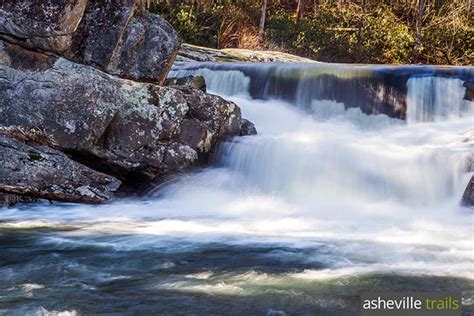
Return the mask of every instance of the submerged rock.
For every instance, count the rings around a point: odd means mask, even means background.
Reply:
[[[474,207],[474,176],[472,176],[464,192],[462,199],[462,205],[465,206]]]
[[[45,146],[33,145],[28,145],[4,135],[0,135],[0,160],[2,164],[0,171],[0,191],[4,202],[10,204],[18,202],[32,201],[36,198],[70,202],[93,203],[102,203],[112,198],[113,194],[119,187],[121,182],[115,178],[95,171],[70,159],[61,152]]]
[[[465,93],[464,100],[470,101],[474,101],[474,81],[467,81],[463,84],[465,88],[466,86],[466,91]]]
[[[257,133],[257,131],[253,123],[250,121],[246,119],[242,119],[241,129],[240,132],[240,136],[252,135],[256,135]]]

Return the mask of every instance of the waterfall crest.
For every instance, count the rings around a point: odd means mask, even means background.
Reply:
[[[255,99],[285,101],[295,106],[317,114],[323,113],[340,112],[340,103],[346,109],[357,108],[367,114],[384,114],[394,118],[405,119],[409,122],[440,120],[449,117],[454,118],[472,113],[474,106],[472,101],[463,100],[465,91],[464,82],[474,80],[474,71],[472,67],[391,66],[361,66],[330,64],[322,64],[248,63],[244,64],[234,63],[177,63],[169,76],[202,75],[209,84],[209,91],[227,96],[248,95]]]

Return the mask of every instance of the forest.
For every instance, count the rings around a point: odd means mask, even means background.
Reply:
[[[286,0],[220,0],[216,1],[204,0],[143,0],[150,11],[162,15],[176,28],[187,43],[214,48],[240,48],[282,51],[324,62],[357,63],[467,65],[472,65],[474,58],[474,34],[472,0],[466,0]]]

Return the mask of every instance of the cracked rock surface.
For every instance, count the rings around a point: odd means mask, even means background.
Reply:
[[[0,135],[0,160],[2,164],[0,171],[0,190],[4,193],[19,195],[26,195],[34,198],[87,203],[100,203],[111,199],[114,193],[119,187],[121,183],[118,179],[108,175],[100,173],[70,159],[62,152],[43,146],[28,145],[4,135]]]

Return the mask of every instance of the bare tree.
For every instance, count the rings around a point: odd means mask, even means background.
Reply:
[[[425,7],[425,0],[418,0],[418,10],[416,28],[416,40],[417,44],[419,44],[421,40],[421,33],[423,25],[423,19]]]
[[[425,8],[425,1],[427,0],[417,0],[417,11],[416,30],[415,51],[416,57],[417,56],[421,47],[421,36],[423,25],[423,20]]]
[[[267,0],[262,0],[262,5],[260,21],[259,28],[259,42],[262,43],[263,43],[264,39],[264,34],[265,24],[267,5]]]
[[[303,18],[304,12],[305,3],[304,0],[299,0],[298,3],[296,13],[296,22],[300,22],[298,21]]]

